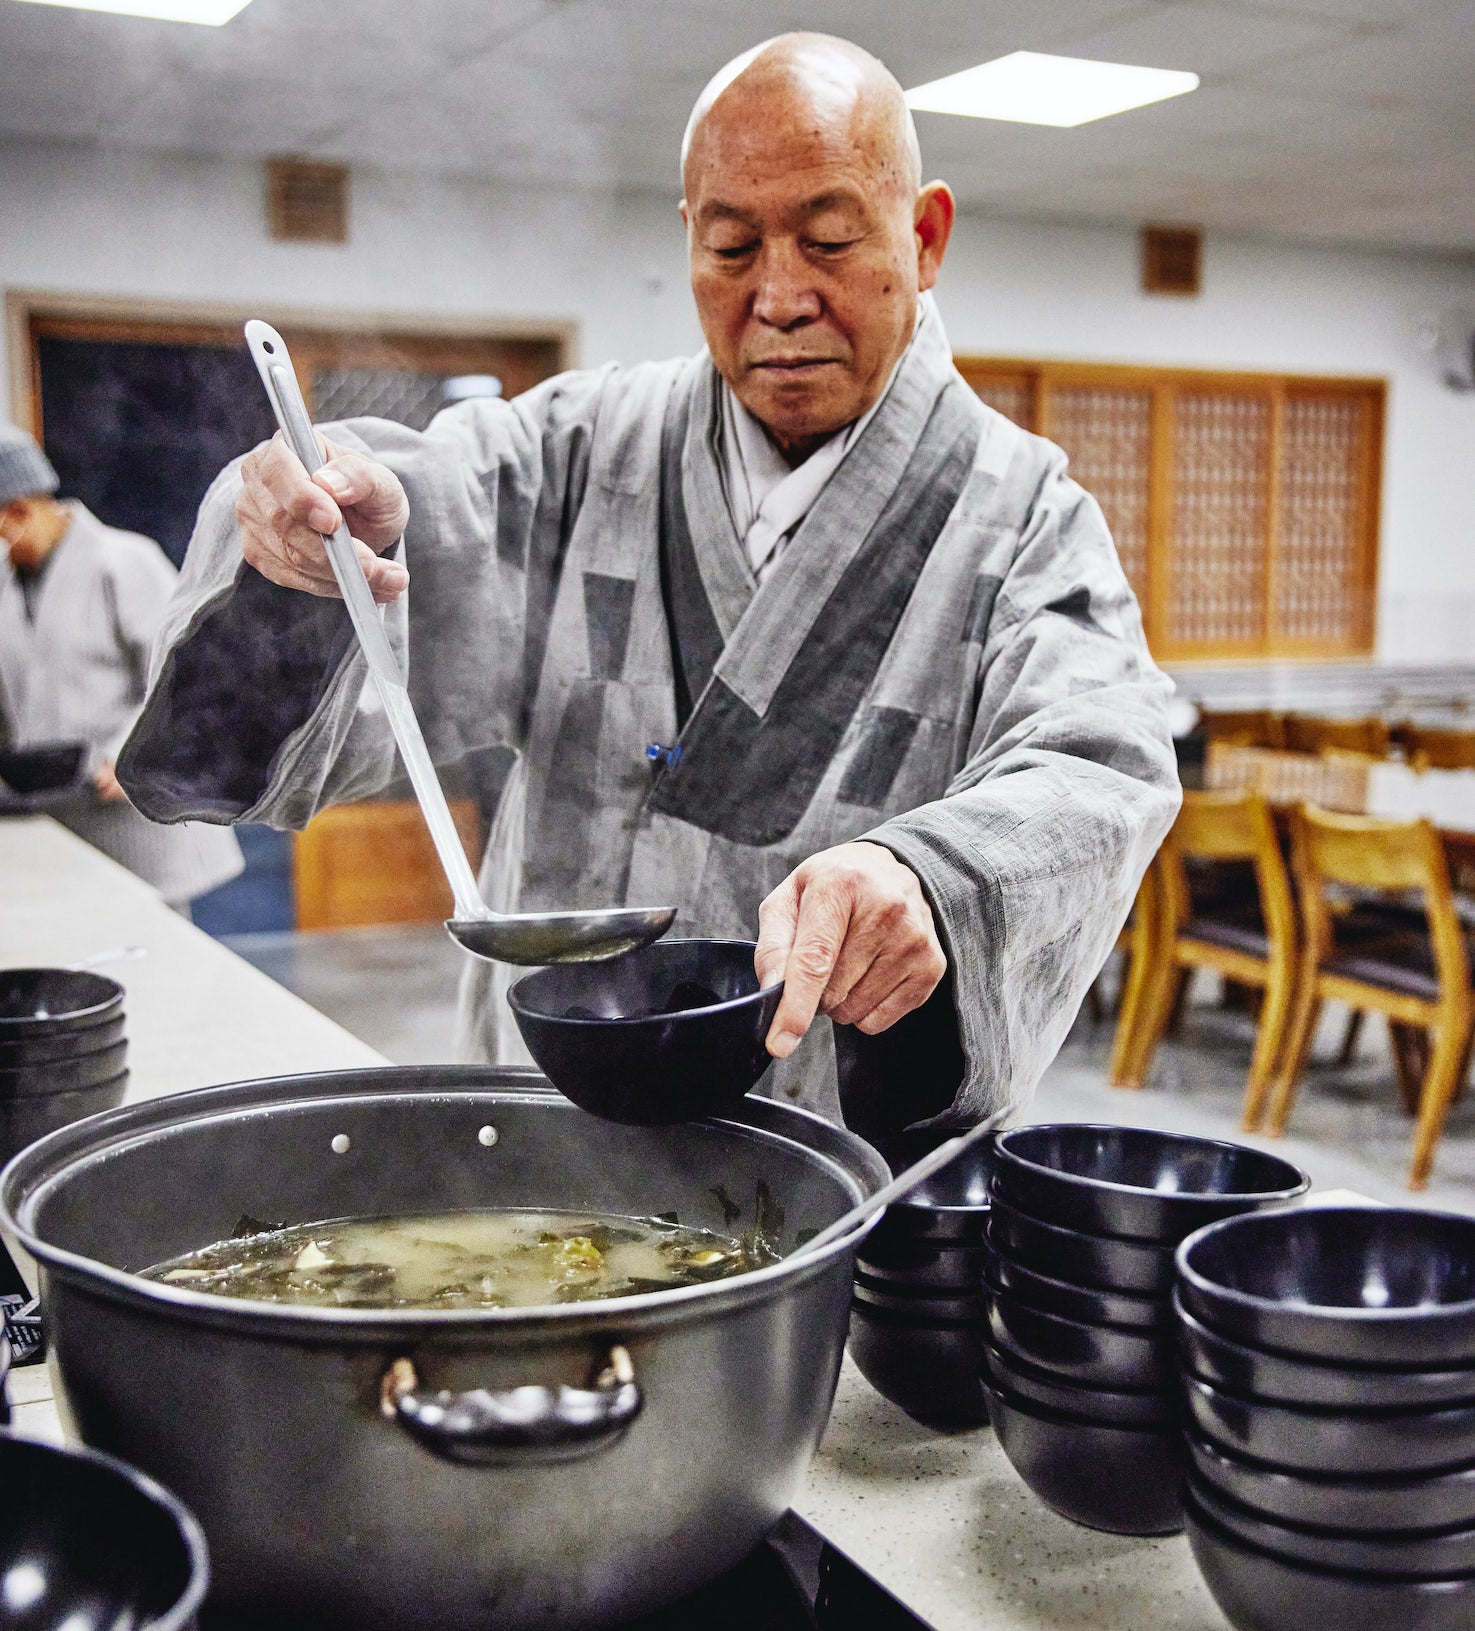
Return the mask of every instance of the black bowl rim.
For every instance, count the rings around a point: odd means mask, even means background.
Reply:
[[[1407,1216],[1439,1219],[1469,1230],[1475,1247],[1475,1217],[1443,1210],[1371,1205],[1309,1206],[1259,1211],[1217,1221],[1189,1235],[1176,1250],[1177,1281],[1186,1282],[1210,1302],[1219,1301],[1247,1312],[1330,1324],[1348,1321],[1368,1327],[1475,1319],[1475,1298],[1419,1308],[1399,1307],[1378,1309],[1282,1301],[1224,1286],[1199,1272],[1191,1261],[1192,1251],[1217,1232],[1233,1228],[1274,1227],[1278,1220],[1314,1215],[1332,1217],[1375,1214],[1381,1217]],[[1438,1369],[1433,1367],[1412,1366],[1391,1368]]]
[[[1000,1156],[1035,1174],[1092,1192],[1207,1206],[1240,1200],[1263,1206],[1279,1200],[1290,1200],[1306,1192],[1311,1183],[1310,1176],[1282,1157],[1248,1145],[1193,1135],[1114,1123],[1054,1122],[1007,1129],[994,1142]],[[1299,1181],[1294,1187],[1251,1191],[1159,1191],[1063,1171],[1020,1156],[1006,1145],[1010,1136],[1044,1129],[1064,1128],[1119,1135],[1125,1133],[1169,1138],[1227,1152],[1254,1155],[1298,1175]]]
[[[17,975],[44,975],[67,974],[103,983],[111,989],[106,997],[82,1007],[59,1014],[37,1015],[0,1015],[0,1038],[5,1037],[6,1027],[24,1028],[42,1025],[54,1026],[60,1024],[68,1028],[85,1029],[88,1023],[96,1023],[106,1016],[105,1011],[116,1004],[121,1004],[126,991],[120,982],[92,970],[55,967],[0,967],[0,979]]]
[[[1146,1252],[1173,1260],[1178,1249],[1175,1244],[1165,1241],[1154,1241],[1146,1238],[1116,1235],[1097,1230],[1087,1230],[1044,1218],[1022,1206],[1009,1196],[998,1196],[993,1199],[993,1209],[1020,1217],[1030,1226],[1068,1236],[1085,1238],[1096,1247]]]
[[[1000,1359],[1005,1365],[1045,1384],[1088,1395],[1104,1395],[1125,1400],[1160,1399],[1168,1403],[1176,1402],[1176,1388],[1143,1388],[1133,1389],[1113,1388],[1085,1382],[1050,1370],[999,1348],[989,1329],[985,1327],[982,1344],[987,1353]],[[1175,1420],[1164,1425],[1176,1430],[1180,1424]]]
[[[1303,1418],[1314,1422],[1327,1420],[1352,1421],[1363,1426],[1376,1426],[1401,1420],[1461,1417],[1475,1429],[1475,1401],[1451,1404],[1360,1408],[1353,1412],[1343,1405],[1335,1403],[1322,1407],[1259,1398],[1202,1378],[1186,1370],[1180,1377],[1184,1390],[1194,1389],[1227,1399],[1265,1415],[1276,1413]]]
[[[1475,1573],[1414,1578],[1405,1576],[1369,1574],[1359,1575],[1282,1556],[1229,1533],[1212,1516],[1201,1508],[1194,1497],[1191,1481],[1185,1478],[1183,1505],[1188,1526],[1206,1533],[1217,1546],[1242,1551],[1258,1561],[1269,1562],[1293,1574],[1301,1574],[1313,1579],[1333,1581],[1350,1588],[1375,1591],[1424,1593],[1449,1586],[1475,1586]]]
[[[1184,1438],[1190,1444],[1189,1457],[1197,1450],[1227,1464],[1232,1470],[1258,1477],[1272,1477],[1309,1488],[1313,1492],[1324,1486],[1333,1489],[1362,1489],[1395,1494],[1399,1491],[1434,1483],[1456,1481],[1470,1485],[1475,1493],[1475,1459],[1430,1472],[1404,1474],[1376,1473],[1355,1475],[1307,1472],[1283,1467],[1232,1451],[1206,1437],[1189,1416],[1184,1428]]]
[[[64,1055],[59,1058],[18,1065],[0,1065],[0,1083],[21,1074],[29,1075],[38,1071],[44,1072],[67,1066],[121,1049],[128,1049],[129,1037],[123,1036],[101,1047]]]
[[[535,969],[522,976],[508,987],[507,1000],[514,1012],[535,1019],[582,1027],[630,1027],[740,1010],[744,1006],[759,1005],[772,994],[784,990],[784,981],[780,980],[749,993],[702,1007],[680,1010],[675,1013],[628,1016],[571,1016],[529,1007],[526,1000],[518,997],[519,988],[543,973],[544,969]],[[698,937],[687,937],[683,939],[664,939],[652,943],[651,950],[695,944],[729,947],[744,947],[756,952],[756,942]]]
[[[1127,1292],[1093,1287],[1045,1274],[1029,1264],[1020,1262],[1015,1256],[1000,1246],[994,1246],[990,1240],[988,1249],[992,1257],[1000,1258],[1028,1280],[1037,1280],[1050,1287],[1099,1301],[1113,1299],[1149,1305],[1153,1311],[1152,1329],[1159,1328],[1167,1322],[1170,1292],[1158,1294]],[[990,1275],[990,1281],[998,1293],[1007,1296],[1021,1294],[1012,1292]],[[1130,1329],[1148,1329],[1144,1327],[1123,1326],[1119,1321],[1093,1321],[1087,1323],[1108,1325],[1113,1328]]]
[[[1117,1423],[1105,1423],[1023,1400],[1008,1390],[997,1386],[990,1377],[980,1379],[985,1392],[997,1396],[1006,1407],[1041,1421],[1048,1426],[1080,1428],[1163,1441],[1173,1441],[1180,1435],[1176,1423],[1165,1424],[1161,1427],[1124,1426]]]
[[[210,1583],[210,1567],[208,1547],[202,1527],[192,1511],[173,1492],[133,1465],[99,1450],[79,1445],[61,1445],[25,1438],[9,1430],[0,1430],[0,1442],[11,1441],[37,1452],[90,1463],[122,1478],[134,1491],[164,1510],[175,1524],[183,1540],[190,1567],[185,1592],[166,1613],[147,1621],[148,1631],[180,1631],[192,1623],[206,1597]]]
[[[1215,1327],[1186,1306],[1176,1286],[1171,1294],[1173,1315],[1181,1330],[1187,1329],[1195,1340],[1202,1340],[1201,1333],[1212,1341],[1247,1355],[1253,1360],[1293,1366],[1306,1371],[1332,1371],[1340,1374],[1387,1379],[1409,1376],[1431,1379],[1470,1378],[1471,1398],[1475,1402],[1475,1359],[1467,1366],[1431,1366],[1396,1364],[1379,1364],[1351,1361],[1340,1362],[1328,1358],[1292,1353],[1250,1342]],[[1267,1399],[1260,1402],[1273,1405],[1287,1403],[1281,1400]]]
[[[1107,1321],[1082,1321],[1034,1306],[986,1278],[985,1283],[991,1298],[1024,1313],[1029,1317],[1053,1322],[1072,1329],[1145,1344],[1177,1358],[1177,1347],[1171,1325],[1165,1322],[1162,1326],[1151,1329],[1127,1326]]]

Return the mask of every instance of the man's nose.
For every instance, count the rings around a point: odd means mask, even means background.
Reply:
[[[796,245],[770,241],[764,244],[757,267],[757,282],[752,309],[756,318],[767,325],[787,329],[816,320],[822,312],[822,302],[814,284],[811,270]]]

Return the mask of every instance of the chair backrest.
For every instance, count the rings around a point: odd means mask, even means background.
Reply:
[[[1253,865],[1264,923],[1271,942],[1288,949],[1295,939],[1296,919],[1289,879],[1269,804],[1260,793],[1244,790],[1232,792],[1184,792],[1184,802],[1164,847],[1164,887],[1166,916],[1175,933],[1188,918],[1192,908],[1185,860],[1192,859],[1211,861],[1246,861]]]
[[[1251,747],[1280,748],[1285,746],[1284,717],[1278,713],[1268,710],[1217,711],[1205,710],[1200,713],[1197,729],[1212,742],[1222,742]]]
[[[1371,716],[1353,719],[1290,714],[1285,718],[1285,746],[1295,752],[1320,753],[1330,749],[1364,754],[1377,758],[1387,758],[1390,742],[1390,728],[1383,719]]]
[[[1461,730],[1446,728],[1431,728],[1405,724],[1394,728],[1394,739],[1402,749],[1410,766],[1416,770],[1435,769],[1458,770],[1475,769],[1475,730]]]
[[[1327,901],[1326,885],[1393,895],[1416,891],[1422,895],[1440,981],[1447,988],[1465,986],[1469,977],[1463,936],[1454,906],[1446,857],[1438,832],[1427,820],[1397,822],[1303,806],[1293,817],[1294,860],[1309,937],[1323,956],[1332,943],[1333,924]]]

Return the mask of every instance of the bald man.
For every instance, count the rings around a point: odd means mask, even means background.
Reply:
[[[392,740],[370,697],[319,536],[345,518],[407,669],[432,750],[443,764],[495,743],[519,754],[483,869],[489,902],[502,910],[677,902],[677,935],[753,937],[762,978],[786,978],[765,1090],[838,1115],[836,1061],[884,1060],[886,1069],[842,1069],[846,1116],[878,1138],[923,1119],[942,1126],[1001,1114],[1029,1095],[1109,949],[1179,797],[1160,677],[1097,505],[1067,477],[1063,454],[983,406],[957,374],[932,296],[955,214],[947,186],[922,183],[915,133],[899,87],[882,65],[846,41],[792,34],[757,47],[721,71],[698,100],[683,143],[683,220],[706,351],[688,360],[563,374],[509,403],[480,399],[446,410],[423,434],[369,419],[323,429],[328,462],[312,482],[278,439],[223,473],[204,503],[148,707],[118,766],[133,801],[156,818],[301,824],[325,804],[372,794],[393,772]],[[507,972],[473,965],[463,987],[463,1054],[499,1061],[521,1056],[500,998]]]

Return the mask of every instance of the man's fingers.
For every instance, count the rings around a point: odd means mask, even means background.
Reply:
[[[784,970],[785,990],[767,1039],[768,1050],[775,1058],[786,1058],[793,1052],[814,1018],[843,943],[849,919],[848,905],[839,891],[821,882],[800,886],[799,909],[793,943]]]
[[[797,923],[799,890],[792,873],[764,900],[759,909],[759,934],[755,949],[754,964],[760,987],[765,988],[783,978]]]
[[[909,1013],[920,1007],[930,997],[938,982],[921,979],[908,979],[898,986],[879,1004],[866,1015],[854,1022],[857,1029],[868,1035],[880,1034]]]
[[[403,532],[408,516],[408,501],[398,478],[385,466],[357,452],[336,450],[324,439],[324,451],[332,455],[313,477],[313,485],[330,495],[334,504],[345,512],[354,536],[362,539],[374,553],[379,553],[394,543]],[[319,529],[330,532],[332,526]]]

